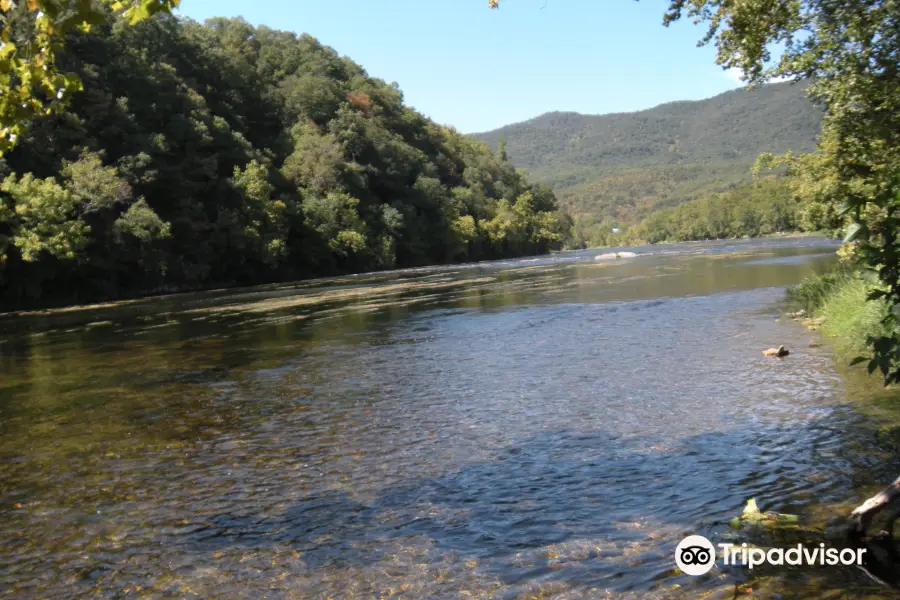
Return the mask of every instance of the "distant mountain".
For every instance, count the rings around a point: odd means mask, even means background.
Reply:
[[[733,90],[705,100],[672,102],[639,112],[599,115],[559,112],[547,113],[531,120],[472,136],[496,147],[501,138],[506,140],[508,154],[516,166],[527,169],[533,179],[553,186],[561,200],[575,215],[630,220],[664,206],[670,206],[716,191],[722,191],[749,179],[749,168],[761,152],[812,151],[823,113],[806,98],[804,84],[776,83],[753,90]]]

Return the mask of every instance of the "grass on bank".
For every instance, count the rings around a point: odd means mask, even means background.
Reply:
[[[883,379],[880,372],[868,373],[867,360],[855,367],[850,367],[851,360],[859,356],[872,357],[872,349],[866,345],[867,337],[888,334],[881,321],[888,310],[883,300],[866,301],[866,296],[877,287],[843,261],[836,271],[822,275],[810,277],[799,284],[788,289],[788,298],[807,311],[812,318],[806,324],[815,325],[832,348],[836,365],[846,385],[846,392],[860,411],[879,425],[879,446],[883,440],[889,452],[893,454],[900,452],[900,386],[883,386]]]
[[[805,308],[810,317],[822,319],[821,330],[833,345],[837,356],[841,359],[853,358],[866,350],[866,340],[869,336],[882,335],[885,331],[881,321],[886,313],[886,306],[882,300],[866,301],[867,294],[875,288],[873,284],[863,279],[857,271],[843,265],[834,272],[810,277],[787,291],[788,298]]]

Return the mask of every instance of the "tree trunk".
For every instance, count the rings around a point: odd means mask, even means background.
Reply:
[[[865,535],[874,517],[883,511],[887,511],[888,518],[884,530],[888,535],[892,534],[894,522],[900,517],[900,476],[895,481],[874,496],[868,499],[851,513],[851,517],[855,522],[853,526],[854,532],[858,535]]]

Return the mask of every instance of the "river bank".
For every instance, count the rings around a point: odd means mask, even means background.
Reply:
[[[888,311],[882,300],[869,301],[866,296],[877,288],[872,282],[864,278],[861,272],[844,263],[829,273],[817,274],[806,279],[798,285],[787,288],[788,299],[802,307],[806,314],[804,324],[820,331],[835,348],[837,360],[848,361],[866,352],[866,339],[870,336],[882,335],[884,331],[881,321]]]
[[[548,255],[543,255],[458,263],[447,265],[442,264],[401,269],[368,271],[323,277],[314,277],[283,282],[248,286],[243,285],[198,287],[169,290],[157,293],[133,296],[114,300],[17,310],[0,311],[0,321],[21,318],[63,316],[70,313],[88,313],[145,306],[190,303],[209,301],[250,293],[264,293],[283,294],[334,286],[356,285],[387,280],[396,277],[403,279],[422,273],[436,273],[488,269],[516,263],[541,265],[551,261],[562,260],[568,262],[594,257],[601,250],[615,249],[625,253],[646,256],[662,253],[678,253],[680,248],[692,248],[699,244],[746,243],[756,240],[824,239],[817,234],[803,234],[781,233],[751,238],[729,238],[721,240],[703,240],[620,246],[606,246],[572,250],[555,251]]]
[[[800,309],[807,314],[793,319],[821,336],[823,342],[833,349],[836,370],[841,374],[861,410],[879,422],[883,432],[891,432],[900,427],[900,390],[893,387],[885,388],[879,371],[869,374],[866,362],[850,367],[851,360],[859,356],[870,357],[872,349],[866,346],[867,337],[883,335],[885,331],[881,321],[887,310],[883,300],[867,301],[867,295],[877,287],[851,266],[839,265],[831,271],[810,276],[799,284],[788,288],[787,297],[793,310]],[[900,442],[896,449],[900,453]]]
[[[774,239],[817,239],[821,238],[832,239],[827,232],[811,232],[799,231],[786,231],[752,236],[748,235],[736,236],[729,236],[718,238],[700,238],[689,240],[663,240],[655,242],[648,242],[642,239],[630,239],[617,244],[603,245],[594,245],[586,246],[583,250],[603,250],[613,248],[627,248],[637,246],[668,246],[682,244],[694,244],[714,242],[733,242]]]

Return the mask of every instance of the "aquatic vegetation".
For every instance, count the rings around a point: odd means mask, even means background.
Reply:
[[[495,278],[487,277],[457,280],[448,276],[434,281],[414,281],[380,285],[327,290],[319,292],[282,295],[278,297],[257,299],[253,301],[234,303],[188,310],[184,314],[249,313],[265,313],[281,310],[315,306],[332,302],[362,299],[367,300],[369,305],[375,300],[395,297],[402,294],[432,290],[442,290],[458,287],[467,287],[473,285],[496,282]]]
[[[796,526],[799,521],[799,517],[795,515],[772,512],[762,512],[757,505],[755,498],[751,498],[747,502],[742,514],[729,520],[729,524],[732,528],[737,529],[750,526],[757,527],[775,527]]]

